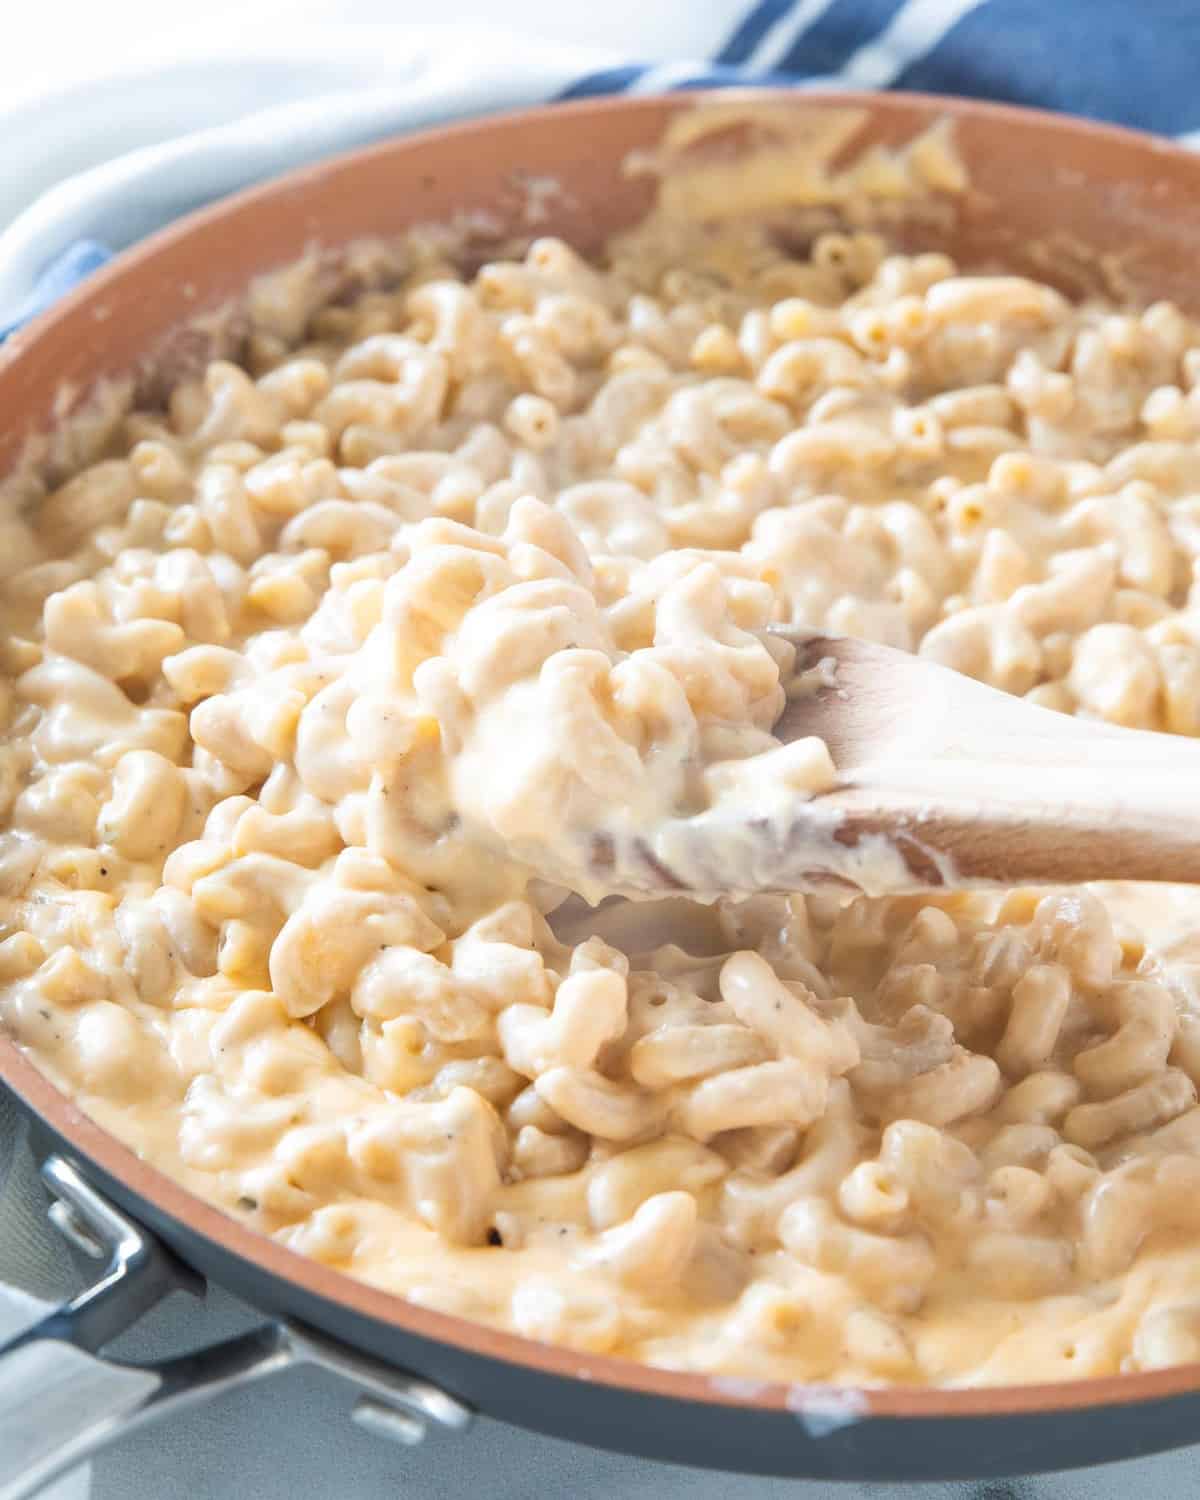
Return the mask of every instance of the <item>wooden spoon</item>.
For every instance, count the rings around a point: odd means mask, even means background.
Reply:
[[[1185,737],[1125,729],[1036,707],[922,658],[856,639],[782,630],[797,648],[797,687],[773,732],[784,742],[815,735],[826,741],[839,777],[834,787],[808,801],[798,797],[793,815],[730,822],[729,814],[674,820],[637,838],[615,871],[614,889],[639,893],[795,890],[832,883],[874,892],[976,884],[1054,884],[1103,879],[1200,883],[1200,745]]]

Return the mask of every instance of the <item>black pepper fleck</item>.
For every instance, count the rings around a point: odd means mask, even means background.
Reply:
[[[487,1230],[487,1242],[489,1246],[498,1247],[502,1245],[502,1238],[498,1230],[493,1226]]]

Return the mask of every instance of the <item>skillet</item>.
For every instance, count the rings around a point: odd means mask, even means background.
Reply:
[[[1092,1464],[1186,1445],[1200,1428],[1200,1365],[1063,1384],[977,1389],[832,1390],[681,1373],[544,1345],[414,1305],[295,1254],[187,1193],[90,1120],[0,1032],[0,1082],[33,1119],[58,1226],[105,1264],[94,1286],[0,1351],[0,1500],[14,1500],[137,1423],[304,1360],[335,1370],[357,1394],[356,1419],[384,1435],[413,1442],[427,1423],[458,1428],[476,1411],[538,1431],[639,1456],[760,1474],[866,1480],[981,1478]],[[0,348],[0,478],[15,468],[30,436],[51,431],[104,380],[140,372],[143,392],[155,392],[154,373],[208,352],[187,325],[237,298],[255,276],[297,260],[317,242],[331,253],[367,236],[396,237],[417,223],[446,221],[466,209],[497,232],[527,230],[528,182],[562,185],[542,199],[536,234],[555,233],[586,252],[649,209],[654,183],[621,170],[631,151],[653,147],[676,112],[695,107],[696,94],[553,106],[385,142],[289,175],[186,218],[125,254]],[[914,244],[951,251],[968,269],[998,262],[1079,291],[1118,262],[1126,290],[1146,301],[1163,295],[1199,311],[1200,158],[1149,136],[1036,112],[947,98],[807,92],[763,95],[788,112],[853,107],[865,113],[855,146],[902,143],[949,117],[972,185],[943,220],[907,226]],[[143,1371],[105,1360],[96,1352],[172,1287],[199,1289],[207,1277],[263,1311],[261,1331]]]

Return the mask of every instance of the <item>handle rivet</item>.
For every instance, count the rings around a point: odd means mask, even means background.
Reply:
[[[386,1438],[403,1446],[412,1447],[419,1445],[424,1439],[427,1431],[426,1424],[421,1420],[384,1403],[369,1397],[361,1397],[353,1408],[352,1418],[357,1425],[377,1436]]]
[[[108,1253],[108,1249],[90,1229],[77,1211],[63,1199],[54,1199],[47,1208],[47,1217],[62,1236],[79,1251],[93,1259],[103,1259]]]

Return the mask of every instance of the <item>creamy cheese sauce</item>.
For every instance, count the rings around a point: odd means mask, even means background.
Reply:
[[[579,869],[579,830],[639,831],[667,814],[735,814],[819,789],[831,773],[820,743],[780,748],[772,735],[792,661],[768,627],[797,624],[898,645],[1062,712],[1187,735],[1200,734],[1200,330],[1169,305],[1130,314],[1015,277],[966,277],[942,254],[895,255],[871,233],[824,234],[799,258],[749,222],[776,173],[728,180],[738,214],[685,249],[662,217],[591,266],[554,239],[466,278],[426,242],[399,289],[316,310],[290,345],[267,338],[174,391],[166,411],[129,414],[105,455],[3,528],[0,1024],[101,1123],[197,1193],[311,1256],[408,1297],[531,1336],[732,1378],[955,1384],[1054,1379],[1152,1367],[1200,1356],[1200,892],[1136,887],[846,900],[823,895],[591,907],[544,877]],[[903,178],[956,191],[955,162],[936,136],[841,175],[809,172],[804,193],[836,204]],[[684,133],[671,141],[675,216],[706,211]],[[831,124],[816,155],[827,164],[846,138]]]

